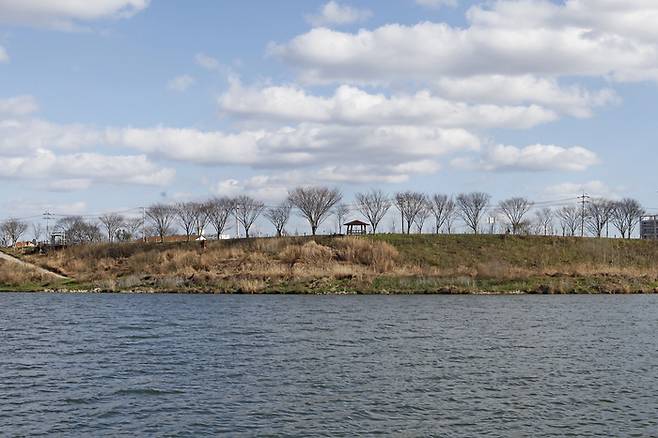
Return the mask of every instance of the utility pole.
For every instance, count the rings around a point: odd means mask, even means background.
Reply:
[[[588,201],[591,198],[584,191],[582,196],[581,196],[577,198],[581,200],[581,237],[584,237],[585,214],[585,206]]]
[[[43,218],[45,219],[46,223],[46,237],[50,243],[50,232],[49,225],[50,219],[54,217],[54,215],[48,211],[45,211],[43,214]]]
[[[142,216],[143,214],[142,221],[142,241],[145,242],[146,242],[145,226],[146,220],[146,207],[142,207]]]

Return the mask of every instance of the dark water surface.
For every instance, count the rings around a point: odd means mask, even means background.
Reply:
[[[404,436],[658,436],[658,296],[372,296],[368,297],[268,296],[98,295],[0,294],[0,436],[167,436],[236,435],[345,436],[381,434]]]

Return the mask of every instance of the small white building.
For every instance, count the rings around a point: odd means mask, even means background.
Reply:
[[[647,216],[642,216],[640,223],[640,235],[641,239],[646,240],[658,240],[658,215],[651,215]]]

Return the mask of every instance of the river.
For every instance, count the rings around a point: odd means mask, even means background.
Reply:
[[[658,436],[658,296],[256,296],[0,294],[0,436],[256,436],[348,436],[381,434],[405,436]]]

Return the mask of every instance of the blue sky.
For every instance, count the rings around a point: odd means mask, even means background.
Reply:
[[[658,207],[658,185],[653,183],[658,37],[652,18],[658,16],[658,7],[641,1],[568,0],[564,3],[538,0],[461,1],[411,0],[330,2],[310,0],[254,1],[97,0],[93,5],[65,6],[54,0],[0,0],[0,217],[36,215],[47,209],[61,213],[91,213],[128,209],[161,200],[171,201],[245,192],[273,204],[298,184],[324,184],[340,186],[347,195],[376,186],[390,192],[409,188],[432,192],[489,191],[496,200],[520,194],[535,200],[573,199],[582,189],[595,196],[639,198],[647,208]]]

